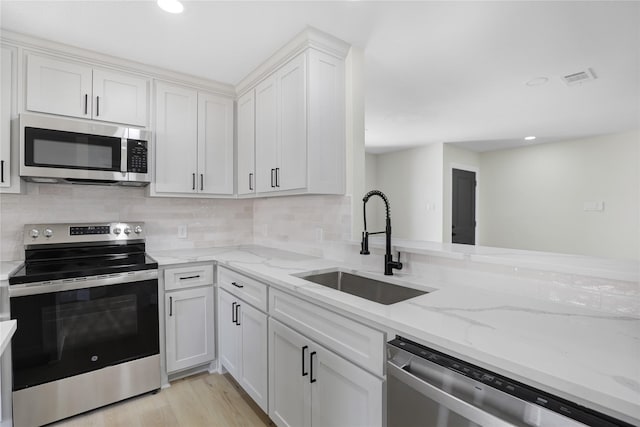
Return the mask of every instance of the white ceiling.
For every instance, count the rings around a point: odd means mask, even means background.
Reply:
[[[158,9],[153,1],[0,1],[1,26],[3,28],[235,85],[273,52],[306,27],[313,26],[364,49],[366,81],[366,150],[376,152],[436,142],[455,142],[472,149],[481,150],[524,144],[522,137],[535,134],[540,142],[640,129],[640,2],[607,1],[601,2],[515,2],[427,2],[369,1],[311,2],[185,1],[185,13],[173,16]],[[599,79],[582,85],[567,87],[560,76],[591,68]],[[550,80],[543,86],[529,87],[524,83],[542,75]]]

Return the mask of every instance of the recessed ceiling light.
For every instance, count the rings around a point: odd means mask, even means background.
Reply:
[[[526,141],[532,141],[536,139],[536,136],[528,136],[524,138]]]
[[[540,86],[545,84],[549,82],[549,78],[540,76],[542,77],[537,77],[530,80],[526,82],[526,85],[531,87],[536,86]]]
[[[176,0],[157,0],[157,3],[160,8],[167,12],[176,14],[181,13],[183,12],[184,8],[183,4],[180,1]]]

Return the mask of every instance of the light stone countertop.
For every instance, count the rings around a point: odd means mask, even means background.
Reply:
[[[157,251],[150,254],[162,266],[192,262],[213,261],[293,294],[382,330],[401,335],[506,376],[633,424],[640,424],[640,317],[589,310],[540,299],[529,298],[475,287],[441,283],[422,278],[399,274],[393,276],[394,281],[406,282],[409,286],[436,291],[402,302],[385,306],[306,281],[291,275],[314,271],[319,272],[335,267],[352,270],[353,266],[343,265],[338,262],[264,247],[249,246],[243,247]],[[384,280],[388,278],[376,272],[365,273]]]
[[[636,282],[640,281],[640,260],[623,260],[573,254],[567,254],[526,250],[424,241],[418,241],[393,238],[392,243],[393,250],[398,251],[461,260],[468,260],[483,263],[566,273],[616,280],[620,280]],[[384,249],[385,245],[384,238],[379,236],[372,236],[369,242],[370,248]],[[359,248],[361,241],[351,241],[350,244]]]
[[[21,267],[24,261],[0,261],[0,281],[8,280],[9,275]]]
[[[16,330],[17,326],[17,320],[7,320],[5,321],[0,321],[0,355],[3,354]]]

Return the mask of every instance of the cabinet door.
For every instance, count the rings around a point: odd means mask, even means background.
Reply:
[[[383,411],[382,396],[383,381],[323,347],[314,346],[310,361],[313,378],[311,385],[311,394],[312,398],[311,407],[311,425],[324,427],[357,426],[367,427],[382,426],[383,422],[382,415]]]
[[[93,86],[92,119],[141,126],[146,128],[148,120],[148,90],[149,80],[126,74],[103,70],[93,70]]]
[[[310,376],[308,363],[309,359],[309,343],[306,338],[270,317],[269,322],[269,417],[280,427],[309,427],[311,423],[311,400],[309,382]]]
[[[276,190],[275,183],[275,173],[277,166],[277,145],[278,137],[277,122],[278,124],[276,81],[277,83],[277,76],[273,75],[258,85],[255,91],[255,120],[256,192],[270,192]]]
[[[199,288],[167,293],[165,296],[167,361],[167,371],[171,372],[199,365],[215,359],[213,302],[213,286],[203,288]]]
[[[15,92],[13,89],[13,79],[15,75],[14,69],[15,63],[15,51],[8,47],[2,46],[1,53],[1,72],[0,76],[1,80],[0,92],[2,96],[0,100],[0,188],[7,188],[11,186],[11,134],[10,130],[11,126],[11,120],[14,112]]]
[[[236,310],[237,300],[230,294],[223,290],[219,289],[218,300],[218,311],[219,315],[218,319],[219,347],[219,356],[220,362],[229,373],[239,381],[240,365],[240,328],[237,324],[236,319]]]
[[[27,57],[27,76],[26,89],[27,95],[26,110],[84,118],[91,118],[91,112],[92,68],[87,66],[75,63],[62,61],[30,54]]]
[[[198,93],[198,169],[197,186],[198,192],[206,194],[233,194],[234,155],[233,150],[233,100],[228,98],[205,93]]]
[[[278,79],[277,84],[278,88],[279,118],[278,183],[278,190],[288,190],[305,188],[307,176],[307,108],[306,85],[306,54],[301,54],[289,62],[277,73]]]
[[[239,310],[240,317],[239,322],[242,328],[241,345],[242,350],[241,357],[241,373],[240,384],[244,389],[263,410],[268,413],[267,396],[268,391],[267,340],[267,316],[241,300],[240,302],[241,306]]]
[[[196,91],[188,88],[158,82],[156,88],[156,129],[155,160],[155,186],[157,192],[180,193],[194,193],[196,188],[197,160],[197,133],[198,119],[197,108],[198,100]]]
[[[238,194],[251,194],[255,193],[256,187],[255,164],[255,102],[254,91],[252,90],[238,99],[237,126],[238,130],[237,137],[237,176]]]

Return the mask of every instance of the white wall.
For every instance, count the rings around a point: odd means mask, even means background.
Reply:
[[[372,231],[383,230],[385,226],[384,204],[380,198],[376,197],[371,199],[367,204],[367,228]],[[366,153],[365,158],[365,193],[378,188],[378,163],[379,155],[371,153]],[[362,206],[362,196],[353,200],[357,208],[353,210],[355,216],[363,217]]]
[[[442,204],[443,196],[443,143],[438,143],[390,153],[379,154],[377,158],[377,187],[386,194],[390,202],[393,236],[399,238],[442,242],[443,212]],[[367,204],[367,212],[374,206]],[[378,208],[383,213],[383,207]]]
[[[471,151],[449,144],[444,144],[443,155],[443,231],[442,241],[446,243],[451,243],[452,209],[452,169],[457,169],[468,170],[476,172],[476,179],[478,183],[478,189],[482,184],[480,177],[480,157],[479,153]],[[476,220],[479,228],[481,225],[478,209],[481,202],[476,196]]]
[[[482,153],[480,157],[481,180],[480,195],[480,214],[482,222],[478,244],[482,245],[619,258],[637,258],[639,253],[639,168],[640,132],[635,132],[554,143],[533,145],[521,148]],[[604,202],[604,212],[584,212],[584,202]]]

